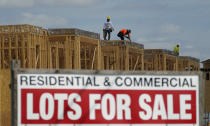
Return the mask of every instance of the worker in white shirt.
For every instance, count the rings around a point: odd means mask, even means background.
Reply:
[[[108,33],[108,39],[109,41],[110,39],[112,30],[113,32],[114,30],[114,26],[113,28],[112,24],[110,20],[110,16],[108,17],[107,18],[107,22],[104,23],[103,32],[104,41],[105,40],[107,40],[106,38]]]

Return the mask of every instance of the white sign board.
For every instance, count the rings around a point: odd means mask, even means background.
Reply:
[[[64,126],[75,125],[77,124],[81,126],[89,125],[115,125],[138,126],[185,126],[199,126],[199,76],[193,75],[168,76],[166,75],[105,75],[57,74],[18,74],[18,83],[17,87],[18,91],[18,126],[39,126],[43,125],[50,126],[48,125]]]

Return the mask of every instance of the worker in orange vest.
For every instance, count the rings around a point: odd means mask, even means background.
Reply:
[[[129,29],[124,29],[120,30],[121,31],[117,34],[118,38],[119,36],[121,40],[124,40],[124,36],[125,37],[131,41],[130,36],[131,30]]]

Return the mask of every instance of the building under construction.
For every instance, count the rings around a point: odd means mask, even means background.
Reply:
[[[136,71],[134,70],[142,71],[146,70],[155,71],[200,71],[200,63],[199,59],[187,56],[177,56],[173,51],[162,49],[144,49],[144,45],[134,42],[118,40],[104,41],[100,39],[100,34],[78,29],[67,28],[59,29],[45,29],[37,26],[27,25],[4,25],[0,27],[0,83],[0,125],[11,125],[11,119],[10,115],[11,109],[10,93],[9,83],[10,73],[9,69],[11,60],[20,60],[21,68],[46,69],[72,69],[79,70],[83,69],[94,70],[125,70]]]
[[[5,69],[9,68],[11,59],[12,60],[20,60],[21,62],[21,67],[24,68],[47,68],[47,57],[48,37],[48,32],[47,30],[37,26],[27,25],[3,25],[5,26],[0,26],[0,67],[1,69]]]
[[[101,51],[100,38],[99,34],[82,30],[78,29],[49,29],[48,31],[49,37],[48,46],[47,51],[48,49],[48,67],[46,68],[51,68],[70,69],[101,69]]]
[[[163,49],[144,49],[144,46],[141,44],[133,42],[118,40],[106,41],[100,40],[100,34],[78,29],[67,28],[59,29],[45,29],[37,26],[27,25],[4,25],[0,27],[0,69],[8,69],[10,66],[10,60],[20,60],[22,68],[35,68],[37,69],[42,68],[81,69],[104,70],[152,70],[159,71],[157,70],[166,71],[185,71],[189,70],[198,71],[200,67],[199,66],[199,60],[195,58],[189,57],[182,57],[178,56],[172,51],[167,50]]]
[[[144,70],[144,46],[141,44],[137,44],[139,43],[125,41],[119,40],[114,40],[110,41],[104,40],[105,41],[101,41],[101,45],[102,59],[102,69],[107,70]]]
[[[173,51],[162,49],[145,49],[144,52],[145,64],[144,62],[145,66],[145,70],[149,70],[162,71],[177,71],[178,69],[178,57]]]
[[[210,59],[209,59],[207,60],[206,60],[202,62],[203,66],[204,67],[200,70],[204,73],[205,81],[205,90],[204,88],[205,95],[205,99],[204,99],[205,101],[204,114],[205,112],[204,116],[205,124],[209,123],[209,126],[210,126],[210,99],[209,101],[210,95]]]

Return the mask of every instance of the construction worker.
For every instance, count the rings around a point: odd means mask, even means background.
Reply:
[[[113,32],[114,30],[114,28],[110,20],[111,19],[110,15],[108,18],[107,16],[107,20],[104,24],[103,30],[103,34],[104,40],[107,40],[106,38],[108,33],[108,40],[111,40],[110,39],[112,30]]]
[[[131,30],[129,29],[124,29],[120,30],[121,31],[117,34],[118,38],[119,36],[121,40],[124,40],[124,36],[125,37],[131,41],[130,36]]]
[[[178,44],[174,47],[174,51],[179,57],[179,45]]]

